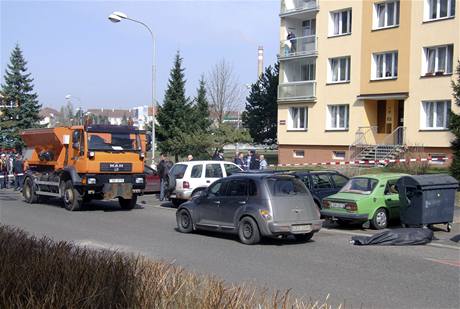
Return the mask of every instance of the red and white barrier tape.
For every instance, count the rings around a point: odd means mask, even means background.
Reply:
[[[15,176],[14,174],[10,174],[6,176],[9,178],[14,178]],[[16,174],[16,176],[21,176],[25,175],[22,173],[18,173],[20,174]],[[0,179],[6,178],[5,177],[4,175],[0,175]]]
[[[315,163],[306,163],[284,164],[272,164],[268,167],[281,167],[304,166],[323,166],[346,165],[354,165],[375,164],[379,164],[400,163],[423,162],[445,162],[449,160],[448,156],[443,158],[422,158],[400,159],[376,160],[367,160],[345,161],[335,161]]]

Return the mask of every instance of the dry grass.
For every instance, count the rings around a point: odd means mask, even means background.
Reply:
[[[220,280],[207,276],[200,276],[168,263],[152,261],[148,259],[105,250],[94,250],[78,247],[66,242],[54,242],[47,238],[39,239],[28,235],[23,231],[0,225],[0,308],[198,308],[202,309],[223,308],[332,308],[325,302],[306,302],[293,298],[288,291],[271,293],[266,290],[260,290],[248,285],[229,285]]]

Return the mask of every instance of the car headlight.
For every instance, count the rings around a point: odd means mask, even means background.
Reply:
[[[135,183],[138,184],[140,184],[144,183],[144,178],[140,177],[138,177],[135,179]]]
[[[96,178],[88,178],[87,181],[88,184],[96,184]]]

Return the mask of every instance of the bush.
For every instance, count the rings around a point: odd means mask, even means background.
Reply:
[[[199,276],[169,263],[159,262],[107,250],[93,250],[79,247],[67,242],[54,242],[48,238],[29,237],[24,231],[5,226],[0,226],[0,308],[154,308],[308,308],[331,308],[325,303],[306,303],[291,297],[289,291],[270,294],[265,290],[261,291],[249,285],[227,285],[223,281],[207,276]]]

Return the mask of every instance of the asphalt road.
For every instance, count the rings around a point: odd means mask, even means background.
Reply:
[[[261,245],[247,246],[239,243],[236,237],[207,233],[181,234],[175,230],[175,212],[167,202],[162,205],[152,196],[143,197],[133,211],[120,211],[116,202],[98,202],[92,204],[91,210],[71,213],[60,207],[60,202],[56,201],[46,204],[29,205],[23,202],[20,195],[11,191],[0,190],[0,222],[21,228],[38,236],[45,235],[58,240],[66,240],[91,247],[117,249],[177,263],[194,272],[214,275],[230,282],[248,282],[257,286],[273,289],[292,289],[294,294],[305,299],[322,300],[330,293],[330,304],[345,303],[346,308],[368,307],[377,308],[460,308],[460,245],[448,239],[460,232],[459,225],[454,225],[453,233],[439,231],[435,234],[440,240],[425,246],[401,247],[357,247],[348,243],[352,234],[371,233],[367,230],[328,228],[315,235],[312,241],[301,243],[290,240],[265,240]]]

